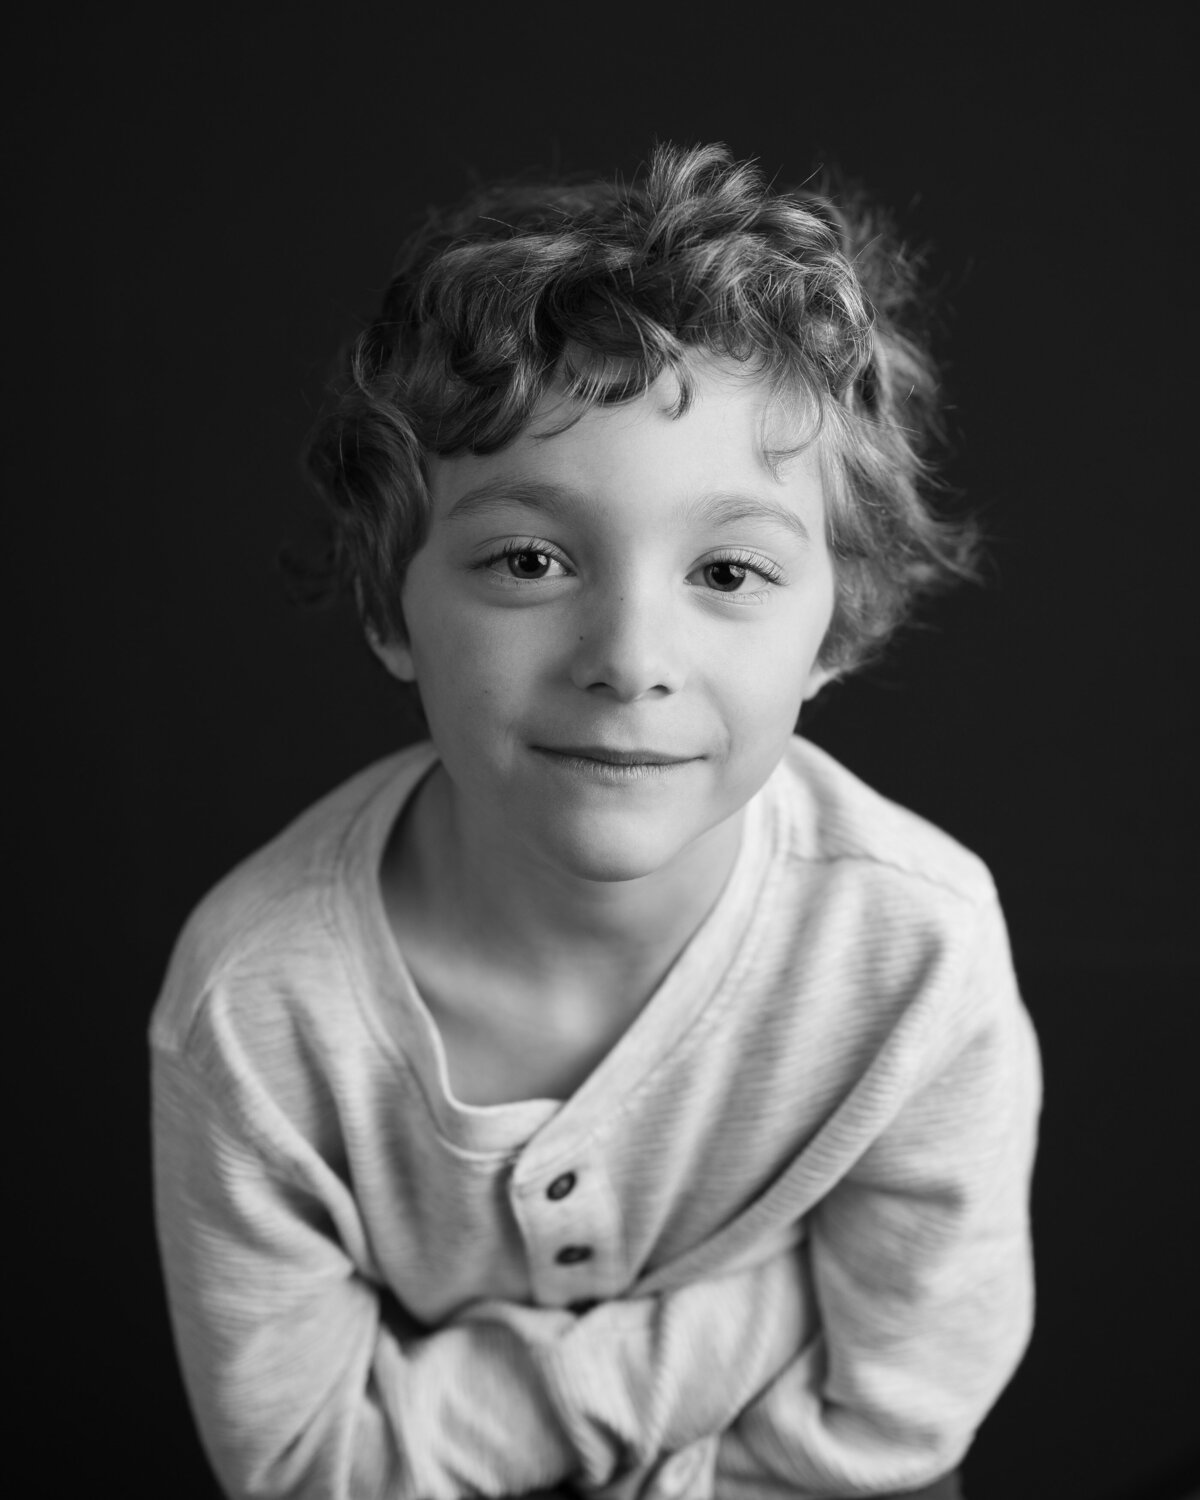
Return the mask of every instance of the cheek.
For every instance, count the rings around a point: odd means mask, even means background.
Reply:
[[[738,685],[737,716],[743,730],[743,737],[765,746],[775,738],[791,734],[800,711],[808,678],[806,660],[797,655],[793,658],[783,651],[744,668]]]
[[[767,630],[748,629],[739,641],[736,631],[722,655],[718,673],[723,697],[746,720],[765,727],[777,720],[793,724],[808,687],[828,618],[823,597],[816,596],[810,606],[782,612]]]
[[[508,617],[504,611],[474,609],[459,600],[455,607],[432,611],[421,617],[420,626],[413,631],[413,654],[418,683],[424,692],[446,706],[463,713],[520,692],[520,683],[536,670],[537,644],[522,627],[517,611]]]

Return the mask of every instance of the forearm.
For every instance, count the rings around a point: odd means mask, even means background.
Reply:
[[[755,1268],[705,1280],[654,1296],[601,1304],[566,1332],[545,1337],[544,1311],[501,1303],[479,1303],[465,1316],[501,1324],[521,1334],[579,1464],[579,1483],[602,1493],[639,1493],[630,1477],[648,1474],[662,1458],[722,1432],[791,1360],[809,1335],[812,1301],[804,1288],[802,1258],[790,1250]]]
[[[180,1346],[206,1444],[229,1493],[295,1497],[387,1496],[387,1500],[441,1500],[521,1494],[570,1479],[602,1494],[640,1494],[640,1482],[670,1453],[723,1430],[787,1362],[804,1334],[795,1266],[780,1259],[764,1267],[654,1297],[606,1304],[579,1321],[564,1311],[497,1302],[475,1304],[455,1324],[419,1337],[404,1336],[378,1319],[375,1290],[360,1285],[328,1310],[321,1354],[306,1354],[259,1339],[263,1360],[238,1384],[202,1350]],[[286,1333],[302,1332],[303,1319],[292,1319]],[[367,1340],[366,1358],[353,1350]]]
[[[201,1437],[227,1494],[264,1500],[367,1500],[446,1500],[515,1494],[560,1482],[571,1474],[575,1461],[526,1342],[516,1331],[490,1323],[429,1331],[366,1277],[356,1209],[344,1183],[317,1158],[273,1159],[258,1141],[238,1136],[174,1059],[158,1057],[155,1072],[155,1196],[164,1271],[180,1359]],[[545,1313],[542,1338],[574,1325],[569,1313]]]
[[[601,1304],[579,1320],[566,1310],[493,1302],[474,1303],[444,1329],[424,1329],[368,1280],[328,1224],[355,1224],[343,1184],[316,1162],[283,1170],[211,1116],[181,1070],[161,1059],[156,1076],[156,1194],[164,1265],[181,1360],[203,1441],[228,1493],[281,1500],[378,1496],[393,1500],[447,1500],[519,1494],[574,1479],[597,1488],[699,1437],[718,1432],[777,1373],[800,1342],[803,1317],[794,1252],[760,1268],[652,1296]]]
[[[831,1399],[823,1393],[829,1366],[828,1347],[821,1340],[778,1379],[766,1394],[750,1406],[720,1440],[716,1455],[716,1492],[722,1500],[802,1500],[811,1496],[922,1495],[960,1464],[988,1404],[952,1389],[953,1381],[933,1379],[921,1399],[910,1404],[903,1399],[852,1404]]]
[[[831,1296],[828,1327],[750,1404],[721,1440],[717,1457],[718,1493],[726,1500],[792,1500],[804,1495],[906,1493],[932,1483],[960,1463],[978,1426],[1015,1367],[1027,1341],[1031,1312],[1029,1274],[1018,1246],[1006,1267],[962,1297],[914,1308],[907,1328],[891,1307],[876,1321],[869,1288],[860,1288],[858,1317]]]

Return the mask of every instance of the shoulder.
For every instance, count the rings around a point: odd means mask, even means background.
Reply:
[[[874,790],[825,751],[795,735],[769,787],[784,857],[803,865],[839,867],[841,874],[891,888],[903,887],[936,903],[940,900],[977,906],[994,904],[997,896],[989,870],[978,856],[945,831]]]
[[[260,996],[333,961],[338,942],[337,907],[346,897],[368,849],[383,840],[406,796],[432,760],[432,748],[424,742],[370,765],[309,807],[269,842],[245,859],[208,892],[189,916],[176,942],[150,1025],[151,1043],[164,1050],[183,1051],[212,997],[252,986]]]
[[[774,883],[759,959],[766,973],[789,975],[792,987],[779,1002],[787,1013],[787,993],[803,993],[808,1012],[820,1016],[837,1050],[861,1044],[863,1063],[886,1052],[901,1074],[924,1078],[974,1038],[987,1037],[1003,1051],[1014,1036],[1025,1049],[1028,1026],[1020,1001],[1005,919],[991,874],[982,860],[945,831],[873,790],[824,751],[796,737],[767,788],[775,835]]]

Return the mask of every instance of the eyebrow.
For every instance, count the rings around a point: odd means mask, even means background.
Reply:
[[[594,498],[578,488],[520,476],[487,481],[467,491],[455,501],[447,515],[447,521],[470,518],[494,508],[521,506],[557,518],[570,509],[594,503]],[[705,494],[681,505],[681,519],[688,523],[716,527],[732,526],[745,522],[766,523],[789,531],[808,544],[812,534],[799,515],[786,504],[769,498],[737,492],[719,491]]]
[[[811,541],[810,531],[800,516],[789,506],[773,499],[736,492],[714,492],[685,505],[685,513],[688,519],[714,527],[735,525],[747,521],[767,523],[790,531],[806,543]]]
[[[447,521],[470,518],[490,509],[506,506],[521,506],[555,516],[560,515],[572,506],[586,504],[588,496],[584,492],[571,487],[519,476],[489,480],[468,490],[454,502],[447,515]]]

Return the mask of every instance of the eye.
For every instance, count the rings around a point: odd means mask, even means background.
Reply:
[[[785,582],[783,573],[779,566],[767,558],[756,554],[738,552],[711,558],[692,572],[691,579],[698,582],[705,592],[726,596],[738,596],[739,602],[762,603],[770,589],[762,585],[776,585]]]
[[[546,577],[554,561],[548,554],[531,549],[507,552],[503,559],[511,576],[521,580],[534,580]]]
[[[473,565],[475,569],[487,572],[500,584],[532,584],[568,576],[569,569],[561,558],[545,544],[530,538],[505,543],[479,562]]]
[[[746,581],[749,571],[747,566],[726,560],[720,560],[707,564],[702,570],[706,581],[710,587],[720,592],[731,593],[738,591]]]

